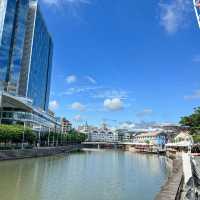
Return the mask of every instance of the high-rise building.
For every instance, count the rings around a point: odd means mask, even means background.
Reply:
[[[52,40],[49,34],[38,4],[38,0],[0,0],[0,90],[8,93],[14,95],[29,98],[34,106],[46,111],[48,110],[50,87],[52,64],[53,47]]]
[[[37,132],[48,132],[50,131],[61,132],[61,122],[49,111],[48,110],[52,65],[53,47],[52,40],[46,26],[38,4],[38,0],[0,0],[0,123],[13,124],[23,124],[30,127]]]

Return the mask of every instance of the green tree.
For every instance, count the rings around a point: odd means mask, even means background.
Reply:
[[[69,133],[62,135],[62,142],[65,143],[80,143],[86,140],[86,135],[83,133],[78,132],[74,130],[70,131]]]
[[[144,142],[149,145],[151,143],[149,142],[151,141],[147,140]]]
[[[25,141],[29,143],[30,144],[34,144],[37,138],[36,135],[32,130],[33,129],[27,128],[26,127],[24,134],[25,132],[24,138],[25,136]]]
[[[193,139],[194,143],[200,143],[200,134],[195,134],[194,136],[193,134]]]
[[[29,142],[27,143],[33,144],[35,142],[36,138],[35,134],[34,133],[31,128],[25,128],[24,130],[24,126],[20,125],[0,125],[0,143],[4,143],[6,147],[7,142],[8,143],[13,144],[17,144],[22,142],[23,138],[23,134],[24,136],[24,142]]]
[[[188,126],[191,134],[200,134],[200,107],[198,107],[194,109],[194,113],[190,114],[192,115],[186,116],[181,118],[180,123],[180,124],[184,126]]]

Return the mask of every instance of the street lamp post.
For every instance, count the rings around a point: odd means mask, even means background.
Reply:
[[[62,131],[60,131],[61,137],[60,144],[62,147]]]
[[[49,127],[48,139],[48,146],[49,148],[50,138],[50,129]]]
[[[56,124],[55,127],[55,132],[57,137],[56,138],[56,148],[58,145],[58,135],[56,127]]]
[[[39,143],[38,147],[40,147],[41,141],[41,124],[40,126],[39,133],[38,137],[39,135]]]
[[[61,131],[61,144],[63,147],[63,136],[64,128],[62,124],[60,131]]]
[[[25,121],[24,123],[24,128],[22,136],[22,149],[24,149],[24,145],[25,133]]]
[[[2,110],[0,108],[0,125],[2,121]]]
[[[54,133],[53,135],[53,148],[54,146]]]
[[[56,132],[57,137],[56,142],[56,148],[58,145],[58,133]]]

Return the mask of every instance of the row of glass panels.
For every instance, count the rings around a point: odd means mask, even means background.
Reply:
[[[37,124],[40,128],[41,126],[44,127],[53,129],[57,129],[57,130],[61,129],[61,126],[59,124],[46,120],[46,119],[31,113],[25,112],[20,112],[6,111],[2,111],[4,112],[0,112],[0,115],[1,119],[11,120],[16,121],[25,122],[29,122],[35,124]]]

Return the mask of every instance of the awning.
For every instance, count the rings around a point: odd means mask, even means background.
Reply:
[[[3,92],[3,93],[0,94],[0,107],[3,108],[13,108],[20,109],[24,111],[31,112],[33,111],[33,107],[32,106],[27,104],[26,102],[21,99],[17,97],[13,96]]]

